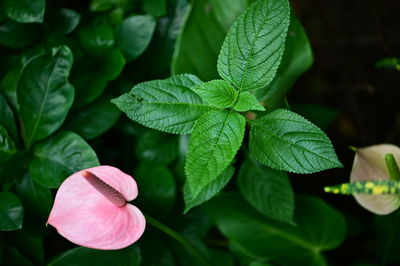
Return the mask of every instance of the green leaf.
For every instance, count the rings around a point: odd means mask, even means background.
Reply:
[[[45,10],[45,0],[33,0],[35,1],[27,0],[4,0],[4,10],[8,17],[18,22],[23,23],[32,23],[36,22],[39,23],[43,22],[43,18]]]
[[[234,110],[241,112],[245,112],[250,110],[261,111],[265,111],[265,108],[260,104],[255,96],[251,93],[247,91],[244,91],[239,94],[238,102],[234,105]]]
[[[23,48],[31,44],[37,40],[40,36],[36,25],[30,24],[24,24],[18,23],[9,19],[8,19],[0,24],[0,45],[10,48],[17,49]]]
[[[54,10],[46,14],[45,24],[43,25],[47,33],[51,35],[57,35],[57,36],[69,34],[77,27],[79,23],[81,18],[80,14],[73,10],[68,8],[64,8],[60,9]]]
[[[217,178],[204,187],[202,189],[199,194],[195,197],[193,197],[191,192],[187,183],[186,182],[183,191],[184,196],[185,208],[184,213],[187,213],[191,209],[196,206],[200,205],[205,202],[209,200],[219,193],[229,182],[233,175],[235,170],[232,166],[228,166]]]
[[[30,266],[34,266],[34,264],[27,258],[22,254],[21,253],[18,249],[14,247],[9,245],[6,249],[4,259],[2,262],[4,265],[17,265]]]
[[[164,80],[157,80],[141,83],[133,87],[131,91],[111,101],[115,104],[133,120],[147,127],[170,133],[179,134],[185,134],[190,133],[195,122],[200,116],[212,108],[204,103],[200,97],[189,88],[202,83],[195,75],[185,74],[170,77]]]
[[[249,158],[241,166],[238,176],[238,185],[242,194],[247,201],[257,210],[268,217],[278,221],[286,222],[293,225],[294,199],[294,195],[287,174],[261,165],[251,158]]]
[[[0,231],[6,231],[17,230],[22,228],[23,213],[23,208],[18,197],[13,194],[9,192],[0,192]]]
[[[135,153],[138,158],[145,161],[150,162],[157,164],[166,165],[170,163],[177,158],[178,152],[178,140],[177,136],[164,133],[152,130],[148,130],[139,135],[135,148]]]
[[[10,244],[15,247],[18,251],[31,261],[35,263],[35,265],[44,265],[44,250],[43,239],[40,237],[36,237],[29,235],[25,230],[24,232],[25,226],[24,224],[24,229],[18,231],[12,232],[12,236],[10,240]],[[14,265],[26,265],[24,264],[11,264]]]
[[[110,97],[103,97],[88,105],[86,105],[72,113],[67,120],[67,123],[65,128],[76,133],[85,139],[92,139],[102,134],[111,128],[117,121],[121,112],[110,101]]]
[[[234,23],[228,33],[223,44],[218,60],[218,73],[226,80],[230,82],[241,90],[259,89],[268,85],[273,79],[279,66],[285,47],[284,45],[288,28],[290,21],[290,8],[287,0],[259,0],[250,6]]]
[[[197,94],[206,102],[215,107],[220,108],[227,108],[232,107],[235,103],[238,97],[238,93],[236,89],[232,85],[227,82],[223,80],[213,80],[190,88]]]
[[[103,54],[109,52],[113,48],[114,44],[114,31],[111,25],[104,19],[95,19],[88,24],[83,26],[78,32],[82,45],[86,52],[86,53],[95,58],[101,58],[105,55]]]
[[[71,84],[67,81],[72,64],[72,54],[70,49],[64,46],[51,49],[51,54],[47,54],[36,58],[29,62],[23,71],[20,78],[17,89],[18,102],[20,106],[20,115],[23,126],[23,136],[27,147],[39,140],[43,139],[51,134],[61,126],[72,104],[74,96],[74,89]]]
[[[189,148],[185,164],[185,171],[187,178],[186,182],[193,198],[195,198],[200,194],[202,190],[219,176],[231,162],[242,143],[245,127],[245,118],[237,112],[230,110],[212,110],[200,117],[195,124],[192,134],[189,141]]]
[[[0,165],[0,184],[13,183],[18,179],[23,177],[26,171],[26,167],[29,163],[31,159],[28,151],[19,151],[15,153],[7,160],[7,161],[1,164]]]
[[[9,135],[15,140],[17,140],[18,136],[18,134],[15,120],[13,112],[6,100],[0,93],[0,115],[1,119],[0,122],[0,126],[3,126]]]
[[[313,55],[311,47],[305,31],[293,12],[291,14],[291,20],[287,36],[286,38],[285,49],[281,63],[279,67],[275,78],[270,85],[256,92],[256,95],[259,100],[267,102],[270,109],[275,109],[281,106],[289,90],[300,75],[310,68],[313,62]]]
[[[296,198],[295,220],[298,227],[291,226],[284,223],[275,221],[264,216],[253,210],[239,195],[232,193],[228,194],[226,193],[215,198],[205,205],[205,210],[215,222],[219,230],[224,236],[228,238],[230,244],[242,253],[254,259],[263,260],[275,260],[284,265],[327,265],[321,253],[322,251],[334,249],[342,243],[346,235],[346,224],[342,215],[323,201],[315,197],[303,196]]]
[[[21,200],[24,207],[25,211],[30,211],[43,217],[47,217],[50,212],[51,208],[53,204],[53,200],[52,195],[50,189],[47,188],[39,184],[35,183],[32,179],[29,174],[25,174],[23,178],[19,180],[16,186],[17,194]]]
[[[149,44],[151,40],[156,24],[155,20],[152,16],[146,15],[137,15],[126,18],[117,29],[117,40],[118,46],[122,51],[127,61],[130,61],[136,58],[143,53]]]
[[[144,0],[143,3],[143,8],[145,12],[151,15],[156,17],[160,16],[164,16],[166,13],[167,4],[167,0]]]
[[[176,186],[174,178],[171,172],[166,167],[147,163],[141,163],[135,172],[135,179],[141,190],[140,195],[137,201],[140,208],[144,210],[145,213],[159,217],[167,214],[171,211],[176,199]]]
[[[62,132],[36,145],[34,149],[34,158],[29,167],[30,174],[34,181],[46,187],[53,188],[58,188],[66,177],[78,171],[91,167],[98,166],[99,164],[96,154],[88,144],[80,137],[76,134],[71,132]]]
[[[297,173],[313,173],[331,168],[342,167],[335,153],[329,138],[317,127],[302,117],[296,114],[286,110],[278,109],[251,123],[250,140],[250,152],[258,161],[272,168]]]
[[[141,260],[140,249],[136,246],[132,246],[119,250],[98,250],[81,247],[75,248],[67,251],[62,254],[53,260],[47,265],[51,266],[68,266],[72,265],[76,266],[99,265],[127,266],[139,266]]]
[[[17,152],[17,150],[13,141],[9,135],[8,134],[6,129],[0,124],[0,163],[7,161],[11,156]]]

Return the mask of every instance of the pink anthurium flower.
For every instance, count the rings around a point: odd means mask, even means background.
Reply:
[[[146,223],[143,215],[139,209],[127,202],[136,198],[138,193],[137,184],[133,178],[114,167],[108,166],[99,166],[77,172],[66,179],[61,185],[56,195],[55,202],[48,219],[48,223],[57,229],[57,232],[73,243],[86,247],[97,249],[108,250],[120,249],[129,246],[140,238],[144,231]]]

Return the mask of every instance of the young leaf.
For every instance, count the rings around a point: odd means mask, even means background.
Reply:
[[[228,166],[217,178],[204,187],[202,189],[199,194],[195,197],[193,197],[190,188],[186,182],[183,191],[184,196],[185,208],[184,213],[187,213],[191,209],[196,206],[200,205],[205,202],[212,198],[220,192],[229,182],[233,175],[235,170],[232,166]]]
[[[257,99],[254,95],[247,91],[244,91],[239,94],[239,98],[237,102],[234,106],[233,109],[239,112],[245,112],[250,110],[261,111],[265,111],[265,108],[259,103]]]
[[[45,10],[45,0],[36,0],[32,1],[20,0],[4,0],[4,10],[8,17],[18,22],[23,23],[39,23],[43,22],[43,18]]]
[[[18,197],[13,194],[9,192],[0,192],[0,231],[8,231],[20,229],[22,228],[23,212],[23,208]]]
[[[238,113],[232,110],[212,110],[200,117],[195,124],[192,134],[189,141],[189,149],[186,157],[185,168],[187,186],[191,193],[193,198],[198,197],[202,190],[219,176],[232,161],[237,151],[240,147],[244,136],[245,122],[245,118]]]
[[[17,89],[18,102],[20,106],[20,115],[23,126],[23,136],[27,146],[28,147],[36,141],[44,138],[48,136],[61,126],[72,104],[74,96],[74,89],[71,84],[67,81],[72,64],[72,54],[70,49],[64,46],[51,49],[51,54],[44,55],[36,58],[29,62],[23,71],[20,78]]]
[[[317,127],[302,117],[292,112],[282,109],[278,109],[251,123],[250,140],[250,152],[258,161],[272,168],[297,173],[312,173],[332,168],[342,167],[335,153],[329,138]]]
[[[290,19],[290,8],[287,0],[259,0],[250,6],[233,24],[226,37],[220,52],[217,66],[219,75],[234,85],[241,90],[259,89],[268,85],[273,79],[279,66],[285,46],[285,41]]]
[[[120,25],[117,30],[117,40],[118,46],[122,51],[127,61],[133,60],[143,53],[149,44],[151,40],[156,24],[156,20],[152,16],[146,15],[138,15],[126,18]]]
[[[36,145],[34,149],[34,158],[29,167],[29,173],[34,181],[48,188],[58,188],[65,178],[78,171],[83,169],[99,165],[97,157],[95,153],[89,145],[80,137],[74,133],[70,132],[62,132]]]
[[[0,124],[0,163],[7,161],[11,156],[17,152],[17,150],[13,141],[8,134],[6,129]]]
[[[196,120],[203,114],[212,109],[196,94],[189,88],[202,83],[196,76],[187,74],[170,77],[164,80],[157,80],[141,83],[133,87],[131,91],[111,101],[115,104],[133,120],[147,127],[170,133],[179,134],[185,134],[190,133]]]
[[[197,94],[206,102],[213,106],[220,108],[228,108],[233,106],[237,100],[238,94],[237,90],[233,86],[227,82],[223,80],[214,80],[190,88]]]
[[[276,220],[286,222],[290,224],[294,224],[293,218],[294,206],[294,195],[290,184],[286,172],[277,171],[261,165],[251,158],[249,158],[241,166],[238,176],[238,185],[241,192],[245,198],[253,207],[266,216]]]

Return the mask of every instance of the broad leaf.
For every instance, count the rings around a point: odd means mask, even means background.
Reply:
[[[152,16],[146,15],[137,15],[126,18],[119,26],[117,30],[117,40],[118,46],[122,51],[127,61],[133,60],[143,53],[149,44],[151,40],[156,24],[156,20]]]
[[[166,167],[147,163],[141,163],[135,171],[135,179],[140,189],[141,189],[140,196],[137,201],[139,208],[149,215],[157,217],[164,216],[170,212],[175,203],[176,197],[176,186],[174,178],[171,172]]]
[[[39,22],[39,23],[43,22],[43,18],[45,10],[45,0],[33,0],[35,1],[27,0],[4,0],[4,10],[8,17],[18,22],[23,23],[30,23]]]
[[[232,107],[235,103],[238,97],[238,93],[236,89],[232,85],[227,82],[223,80],[214,80],[190,88],[197,94],[206,102],[213,106],[220,108],[225,108]]]
[[[23,134],[27,147],[35,142],[48,136],[61,126],[72,104],[74,96],[74,90],[71,84],[67,80],[72,64],[72,54],[70,49],[64,46],[51,49],[51,53],[32,59],[24,69],[21,75],[17,90],[18,102],[20,106],[20,115],[23,126]]]
[[[165,132],[177,134],[185,134],[190,133],[195,122],[200,116],[211,109],[197,94],[193,92],[190,88],[194,86],[203,83],[195,76],[187,74],[183,75],[179,75],[163,80],[157,80],[141,83],[133,87],[131,91],[111,101],[115,104],[133,120],[145,126]]]
[[[148,130],[138,136],[137,142],[135,148],[135,153],[138,158],[144,161],[151,162],[155,164],[167,165],[176,159],[178,154],[178,137],[175,135],[167,134],[153,130]]]
[[[0,94],[0,115],[1,119],[0,122],[0,126],[3,126],[6,130],[9,135],[15,140],[18,138],[17,131],[16,123],[12,109],[10,107],[7,102],[5,98]]]
[[[176,45],[173,61],[171,66],[173,74],[192,73],[207,81],[214,79],[219,78],[216,66],[219,51],[227,32],[234,21],[239,15],[248,5],[247,0],[197,0],[193,2],[187,18],[182,28],[179,36]]]
[[[109,52],[113,48],[114,44],[114,31],[111,25],[104,19],[97,19],[82,27],[79,31],[79,36],[83,47],[87,53],[91,56],[95,58],[101,58],[105,55],[103,54]]]
[[[92,139],[102,134],[112,127],[117,121],[121,112],[110,101],[109,97],[104,97],[96,101],[77,110],[71,114],[67,120],[66,128],[76,133],[85,139]]]
[[[29,174],[27,174],[20,180],[19,180],[16,186],[17,194],[21,200],[24,207],[25,211],[29,211],[39,215],[43,217],[47,217],[50,211],[53,204],[53,200],[52,195],[50,189],[38,184],[33,181]]]
[[[2,163],[8,160],[11,156],[17,152],[17,150],[13,141],[9,135],[8,134],[5,128],[0,124],[0,163]]]
[[[70,33],[78,26],[81,17],[80,14],[71,9],[67,8],[63,8],[61,9],[53,10],[46,14],[45,22],[43,26],[48,34],[60,36],[61,35],[65,35]]]
[[[296,173],[312,173],[332,168],[342,167],[335,153],[329,138],[317,127],[302,117],[296,114],[286,110],[278,109],[251,123],[250,140],[250,151],[254,158],[266,165],[277,170],[283,170]]]
[[[275,78],[270,85],[256,92],[257,98],[261,101],[265,101],[270,109],[275,109],[280,106],[281,106],[288,92],[298,77],[311,67],[313,60],[313,55],[310,44],[305,31],[293,12],[291,14],[291,19],[285,45],[285,51],[282,58],[282,61],[279,67]]]
[[[74,133],[70,132],[62,132],[36,145],[34,149],[34,158],[29,167],[30,174],[34,181],[46,187],[53,188],[58,188],[65,178],[74,173],[83,169],[99,165],[97,157],[95,153],[89,145],[80,137]]]
[[[346,224],[344,218],[337,211],[321,200],[317,198],[305,196],[297,197],[296,202],[295,219],[297,226],[295,227],[269,219],[255,211],[237,194],[231,193],[218,196],[205,205],[205,210],[215,222],[218,228],[224,236],[228,238],[230,244],[236,249],[250,257],[258,260],[271,259],[278,261],[281,265],[327,265],[321,253],[322,251],[334,249],[342,243],[346,235]]]
[[[288,179],[288,175],[284,172],[277,171],[261,165],[251,158],[249,158],[241,166],[238,176],[238,185],[243,196],[256,210],[270,218],[280,221],[286,222],[290,224],[294,224],[293,218],[294,206],[294,197],[292,189]]]
[[[18,197],[13,194],[9,192],[0,192],[0,231],[8,231],[20,229],[22,228],[23,212],[23,208]]]
[[[36,41],[40,37],[38,29],[35,25],[31,24],[24,24],[18,23],[9,19],[8,19],[0,24],[0,45],[10,48],[17,49],[23,48],[31,44]]]
[[[259,111],[265,111],[265,108],[259,103],[257,99],[254,95],[247,91],[240,92],[238,100],[234,107],[234,110],[241,112],[245,112],[250,110]]]
[[[245,122],[245,118],[238,113],[232,110],[212,110],[200,117],[197,121],[193,129],[189,142],[189,148],[185,164],[185,171],[187,178],[186,182],[193,198],[197,197],[205,187],[215,180],[225,169],[231,162],[241,145],[244,136]]]
[[[259,0],[250,6],[234,23],[228,33],[223,44],[218,60],[218,73],[226,80],[230,82],[241,90],[259,89],[268,85],[273,79],[279,66],[285,47],[285,41],[290,19],[290,8],[287,0]]]
[[[132,245],[124,249],[118,250],[98,250],[81,247],[75,248],[67,251],[57,257],[48,264],[50,266],[68,266],[72,265],[76,266],[97,265],[129,266],[139,266],[141,261],[140,250],[137,246]]]
[[[25,229],[25,223],[24,225],[24,229],[13,232],[10,238],[9,243],[13,246],[20,252],[28,259],[36,265],[44,265],[44,244],[43,238],[31,236]],[[8,264],[11,265],[27,265],[25,264]],[[25,215],[25,221],[27,218]],[[25,207],[24,210],[25,212]]]
[[[235,170],[232,166],[228,166],[217,178],[207,185],[203,187],[200,193],[195,197],[193,197],[191,192],[186,182],[183,190],[185,206],[184,213],[187,213],[190,209],[203,203],[209,200],[220,192],[229,182],[233,175]]]

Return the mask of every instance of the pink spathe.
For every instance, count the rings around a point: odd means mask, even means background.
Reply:
[[[146,223],[143,215],[138,208],[128,203],[124,204],[116,204],[125,198],[125,203],[136,198],[138,194],[137,185],[133,178],[114,167],[108,166],[99,166],[77,172],[69,177],[63,182],[58,191],[56,196],[53,208],[48,219],[48,223],[57,229],[58,233],[70,241],[81,246],[97,249],[109,250],[120,249],[129,246],[140,238],[144,231]]]

